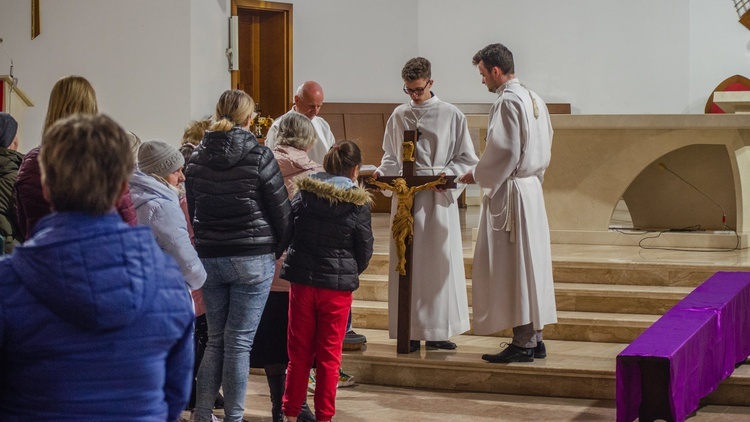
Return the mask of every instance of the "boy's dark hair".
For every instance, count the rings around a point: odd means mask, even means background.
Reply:
[[[423,79],[431,79],[431,63],[426,58],[420,57],[416,57],[407,61],[402,70],[402,79],[406,82]]]

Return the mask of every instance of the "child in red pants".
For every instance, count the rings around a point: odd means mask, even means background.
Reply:
[[[361,157],[360,149],[352,141],[342,141],[331,148],[324,158],[324,171],[294,181],[297,192],[292,202],[294,217],[294,235],[281,270],[281,277],[291,282],[289,305],[288,347],[289,360],[283,404],[283,412],[288,421],[295,422],[306,394],[308,377],[314,358],[318,363],[314,401],[316,418],[320,422],[331,421],[335,413],[335,400],[343,342],[352,301],[352,292],[359,287],[359,276],[368,265],[373,249],[370,208],[372,199],[369,193],[356,185]]]

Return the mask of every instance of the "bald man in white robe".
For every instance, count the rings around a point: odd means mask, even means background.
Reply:
[[[294,104],[290,112],[297,112],[302,114],[309,118],[315,129],[319,139],[307,153],[310,159],[322,165],[324,156],[335,143],[335,139],[331,131],[330,126],[323,118],[318,116],[318,114],[323,104],[324,96],[322,88],[317,82],[311,81],[307,81],[299,86],[294,97]],[[268,131],[265,141],[265,145],[273,150],[278,129],[278,123],[280,119],[276,119]]]

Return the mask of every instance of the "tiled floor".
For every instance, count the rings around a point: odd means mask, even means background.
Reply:
[[[398,388],[356,384],[351,387],[339,389],[336,402],[337,412],[334,420],[343,422],[418,421],[492,422],[513,421],[567,421],[574,422],[615,421],[616,417],[614,402],[606,400],[584,400],[492,394],[452,392]],[[264,376],[251,374],[245,406],[245,420],[253,422],[271,422],[268,389]],[[690,418],[688,422],[723,422],[750,421],[750,407],[706,406]],[[313,406],[313,398],[309,395],[308,402]],[[217,410],[217,416],[223,415]]]

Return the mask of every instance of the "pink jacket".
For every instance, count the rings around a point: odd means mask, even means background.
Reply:
[[[320,172],[324,171],[323,167],[309,158],[306,152],[286,145],[276,145],[273,151],[273,153],[278,163],[288,191],[290,199],[293,195],[292,186],[292,179],[299,177],[304,177],[311,173]],[[288,292],[290,289],[290,282],[279,278],[281,265],[286,257],[286,252],[281,258],[276,261],[276,269],[271,289],[271,291],[280,292]]]
[[[193,298],[195,315],[197,317],[205,314],[205,306],[204,302],[202,298],[202,289],[197,289],[195,290],[191,290],[191,294]],[[180,197],[180,206],[184,214],[185,218],[187,222],[187,227],[190,238],[191,243],[194,247],[194,234],[192,226],[192,222],[190,220],[187,207],[187,202],[185,196]]]

